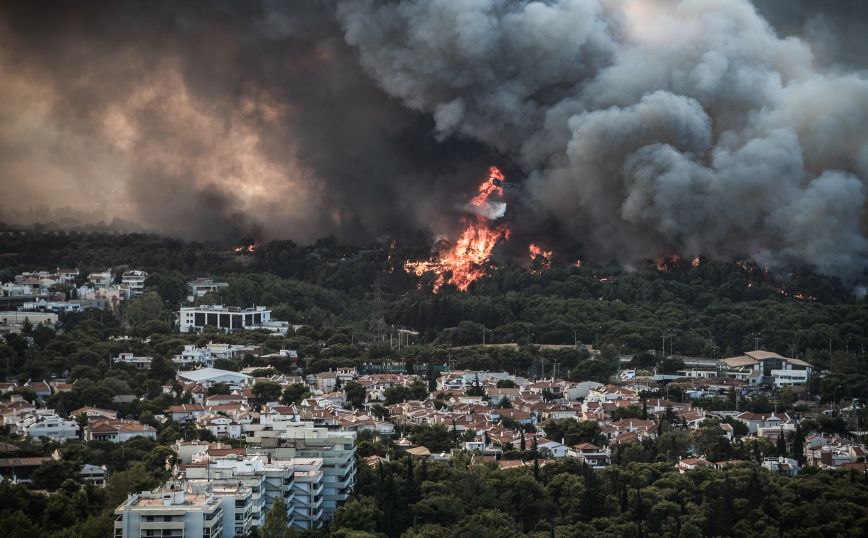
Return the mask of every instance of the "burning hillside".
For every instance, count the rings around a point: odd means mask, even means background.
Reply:
[[[490,262],[492,251],[501,240],[508,239],[510,232],[507,224],[495,224],[494,221],[502,216],[506,205],[502,202],[504,174],[497,168],[491,166],[487,177],[480,185],[477,193],[470,201],[468,209],[471,214],[466,217],[466,225],[454,244],[442,243],[429,260],[404,262],[404,271],[420,276],[429,273],[436,274],[432,290],[437,293],[446,282],[465,292],[472,282],[485,275]]]
[[[540,273],[551,268],[553,252],[552,250],[544,250],[536,244],[532,243],[528,246],[532,268],[532,272]]]

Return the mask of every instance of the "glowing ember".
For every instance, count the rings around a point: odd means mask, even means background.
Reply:
[[[692,258],[691,262],[691,266],[694,268],[698,268],[701,264],[701,260],[699,256],[697,255]]]
[[[579,258],[574,265],[574,267],[579,268],[583,267],[582,266],[582,262]]]
[[[540,247],[533,243],[530,243],[529,248],[530,258],[534,266],[532,272],[538,273],[550,269],[553,251],[549,250],[549,251],[544,250]]]
[[[240,245],[233,248],[232,251],[236,253],[251,253],[255,252],[256,248],[255,244],[251,243],[246,245]]]
[[[408,261],[404,263],[404,270],[417,276],[432,273],[437,275],[432,288],[436,294],[446,282],[465,292],[472,282],[485,275],[493,249],[501,239],[508,239],[510,231],[506,225],[493,225],[491,221],[482,214],[476,213],[468,218],[467,225],[453,245],[441,244],[440,250],[433,255],[431,259],[423,261]],[[470,202],[471,206],[481,208],[488,204],[492,196],[503,197],[503,189],[494,183],[494,179],[504,181],[504,176],[500,170],[492,166],[485,180],[479,187],[478,192]]]
[[[675,269],[681,265],[682,261],[681,257],[677,254],[668,255],[659,257],[656,261],[656,266],[658,270],[662,272],[667,271],[671,271]]]

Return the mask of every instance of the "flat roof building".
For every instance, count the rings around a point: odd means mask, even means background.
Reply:
[[[189,491],[184,482],[171,481],[152,491],[130,495],[124,503],[115,510],[114,536],[121,538],[143,537],[180,538],[192,536],[198,537],[221,538],[231,536],[234,532],[224,534],[224,523],[223,498],[212,493]]]
[[[203,305],[191,307],[182,307],[179,312],[180,332],[200,332],[206,327],[212,327],[220,329],[226,332],[234,332],[265,328],[271,321],[271,310],[265,307],[260,306],[242,309],[238,307],[229,307],[221,305]]]

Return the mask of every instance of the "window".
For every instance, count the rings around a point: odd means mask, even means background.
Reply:
[[[207,316],[207,325],[216,326],[218,325],[218,315],[215,313],[208,313]]]
[[[203,313],[196,313],[195,316],[195,320],[194,325],[199,326],[205,326],[206,324],[206,315]]]
[[[221,314],[219,315],[220,319],[219,326],[223,328],[229,328],[230,326],[230,315],[228,314]]]

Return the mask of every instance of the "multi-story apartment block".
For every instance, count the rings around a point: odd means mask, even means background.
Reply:
[[[234,455],[217,458],[210,458],[204,453],[194,456],[194,463],[185,467],[185,475],[188,480],[204,480],[214,486],[240,484],[251,489],[251,526],[261,527],[264,523],[267,513],[278,498],[282,498],[287,510],[287,519],[290,525],[295,525],[293,518],[295,475],[295,467],[293,461],[269,462],[267,456],[240,456]]]
[[[293,516],[296,528],[303,529],[314,529],[322,526],[323,520],[324,474],[322,470],[323,458],[293,458],[295,469],[295,481],[293,511]]]
[[[136,297],[144,292],[145,283],[148,273],[140,270],[131,270],[123,273],[121,279],[122,286],[128,289],[128,294],[130,298]]]
[[[229,532],[224,532],[224,498],[211,492],[196,492],[188,488],[184,482],[171,481],[152,491],[132,495],[115,510],[114,534],[115,538],[182,538],[186,537],[225,538],[234,534],[234,525]]]
[[[330,521],[338,506],[346,501],[355,482],[355,432],[341,431],[330,431],[324,428],[314,428],[307,424],[290,421],[272,423],[274,429],[255,432],[247,438],[248,443],[260,444],[261,448],[251,449],[251,451],[261,451],[272,455],[274,462],[290,460],[294,461],[298,458],[321,458],[323,461],[321,469],[323,474],[323,520]]]

